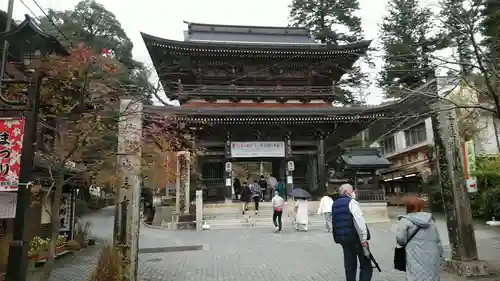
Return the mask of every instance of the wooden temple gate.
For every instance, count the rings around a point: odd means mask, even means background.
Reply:
[[[245,161],[263,161],[272,163],[271,174],[287,183],[287,188],[301,187],[310,191],[313,195],[321,196],[326,188],[329,161],[335,161],[341,154],[339,144],[357,134],[381,118],[394,112],[400,104],[395,103],[374,107],[349,105],[336,83],[360,56],[364,55],[370,43],[366,41],[340,46],[316,43],[306,28],[286,27],[253,27],[188,23],[184,41],[169,40],[141,33],[166,93],[170,99],[179,101],[180,106],[150,106],[145,109],[155,113],[171,115],[195,131],[195,142],[204,149],[198,157],[198,169],[201,173],[207,200],[214,201],[232,198],[232,169],[229,163]],[[253,157],[235,154],[234,148],[238,145],[255,146],[252,151],[245,151]],[[262,152],[262,146],[268,144],[277,145],[276,149],[267,154]],[[294,170],[287,169],[291,161]]]

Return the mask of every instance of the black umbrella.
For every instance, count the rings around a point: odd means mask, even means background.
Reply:
[[[305,190],[300,188],[295,188],[297,189],[293,189],[289,194],[289,196],[295,197],[298,198],[307,198],[311,197],[310,193]]]

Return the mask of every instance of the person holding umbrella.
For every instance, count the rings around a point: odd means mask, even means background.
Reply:
[[[371,281],[373,273],[373,268],[371,263],[368,242],[370,235],[361,209],[358,202],[355,200],[356,196],[352,185],[348,184],[343,184],[339,187],[340,195],[334,202],[332,208],[332,230],[334,241],[342,246],[343,250],[346,281],[356,281],[356,274],[358,262],[360,266],[359,281]]]
[[[309,198],[312,196],[308,192],[302,189],[298,188],[293,190],[290,194],[296,201],[294,211],[295,209],[295,218],[294,222],[296,230],[301,230],[308,231],[308,203],[307,198]]]

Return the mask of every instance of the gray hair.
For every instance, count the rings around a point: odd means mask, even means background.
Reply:
[[[351,184],[345,183],[346,184],[342,184],[339,188],[339,192],[340,194],[344,194],[349,193],[353,191],[353,186]]]

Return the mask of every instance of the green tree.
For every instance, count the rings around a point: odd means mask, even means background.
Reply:
[[[143,64],[133,59],[132,55],[133,43],[126,34],[120,23],[112,12],[108,10],[101,4],[93,0],[83,0],[76,5],[74,10],[69,10],[59,11],[51,9],[47,12],[47,16],[40,19],[40,27],[44,30],[54,35],[62,42],[66,42],[74,46],[82,43],[93,51],[99,53],[107,51],[119,61],[127,69],[120,78],[120,82],[126,85],[134,85],[142,89],[141,93],[145,95],[144,102],[149,101],[154,88],[149,81],[149,71],[145,68]]]
[[[461,24],[456,20],[456,16],[463,17],[467,17],[468,15],[467,11],[463,8],[469,1],[459,0],[443,0],[441,4],[442,7],[440,15],[443,20],[444,33],[451,45],[456,47],[458,55],[458,60],[460,64],[460,70],[463,76],[467,76],[471,74],[473,70],[472,64],[473,54],[471,43],[468,39],[466,28],[463,24]]]
[[[361,25],[361,19],[354,14],[359,10],[359,4],[358,0],[346,0],[342,1],[330,0],[294,0],[290,6],[289,16],[291,26],[306,27],[310,29],[315,39],[322,43],[337,45],[356,42],[364,39],[363,31]],[[356,91],[360,96],[369,83],[367,75],[361,72],[360,68],[356,66],[349,70],[347,75],[337,84],[337,92],[343,95],[341,102],[348,103],[356,102]]]
[[[434,69],[431,63],[430,54],[436,50],[439,46],[440,41],[438,37],[430,35],[434,24],[433,19],[433,15],[429,8],[421,8],[418,0],[390,0],[388,7],[388,13],[384,18],[381,27],[381,35],[383,51],[385,51],[383,68],[380,73],[379,85],[385,89],[385,93],[387,97],[398,97],[404,95],[408,88],[413,88],[423,84],[434,74]]]
[[[482,20],[481,24],[482,30],[482,34],[484,37],[483,44],[486,49],[488,58],[491,62],[491,67],[495,66],[494,69],[498,69],[498,59],[497,57],[500,53],[500,27],[498,24],[500,21],[500,2],[493,0],[484,1],[484,5],[482,11]]]
[[[363,39],[363,31],[361,25],[361,19],[353,13],[359,10],[359,4],[358,0],[347,0],[343,1],[327,0],[294,0],[290,6],[290,21],[293,26],[307,27],[311,30],[316,39],[323,43],[330,43],[335,44],[356,42]],[[347,32],[340,31],[339,25],[347,29]]]

